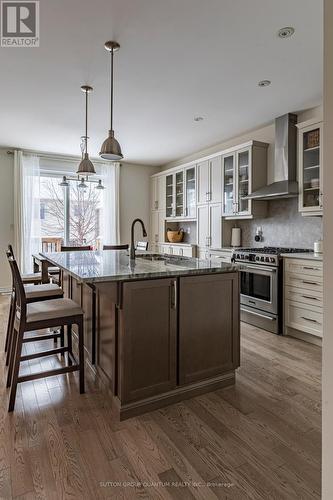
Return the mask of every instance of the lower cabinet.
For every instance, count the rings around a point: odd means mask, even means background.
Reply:
[[[196,382],[222,374],[235,369],[239,366],[239,282],[238,275],[234,273],[225,273],[227,274],[198,276],[180,278],[179,289],[179,384],[186,384]]]
[[[159,249],[160,253],[164,254],[177,255],[187,257],[196,257],[196,246],[194,245],[188,245],[174,244],[164,243],[166,244],[161,244],[159,245]]]
[[[124,403],[149,397],[174,389],[177,383],[177,367],[176,360],[177,338],[177,326],[176,291],[177,281],[173,279],[159,279],[123,283],[122,304],[119,313],[119,349],[118,356],[121,361],[119,367],[119,385],[118,389],[120,401]]]
[[[323,265],[321,261],[307,259],[285,258],[284,261],[284,333],[290,335],[300,334],[306,333],[318,337],[322,337],[323,333]]]

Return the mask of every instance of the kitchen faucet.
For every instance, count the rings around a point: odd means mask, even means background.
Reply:
[[[135,260],[135,255],[134,236],[134,228],[136,223],[138,222],[140,223],[142,227],[143,237],[147,237],[147,233],[144,224],[142,220],[138,218],[137,218],[132,222],[131,229],[131,239],[130,254],[130,258],[131,260]]]

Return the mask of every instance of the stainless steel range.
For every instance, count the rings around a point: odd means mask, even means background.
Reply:
[[[283,277],[283,260],[280,254],[287,253],[293,253],[310,252],[311,250],[304,249],[273,247],[264,247],[260,248],[245,248],[234,250],[232,257],[232,261],[240,264],[241,316],[241,320],[277,334],[282,334],[283,304],[283,285],[282,281]]]

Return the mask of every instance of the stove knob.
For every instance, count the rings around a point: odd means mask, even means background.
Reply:
[[[256,258],[256,261],[259,261],[260,259],[260,257],[258,255]]]
[[[267,262],[269,262],[270,258],[269,260],[269,257],[266,257],[265,260]]]
[[[275,263],[275,258],[273,257],[271,257],[270,260],[271,263]]]
[[[262,257],[260,259],[263,263],[265,259],[266,258]]]

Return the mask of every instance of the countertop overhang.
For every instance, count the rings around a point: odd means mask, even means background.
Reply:
[[[166,277],[211,274],[218,274],[238,271],[236,265],[225,263],[218,263],[208,260],[201,260],[194,258],[183,257],[160,254],[156,255],[157,258],[162,258],[164,260],[149,260],[148,256],[153,254],[146,252],[138,252],[135,261],[130,260],[128,251],[124,250],[105,250],[101,251],[81,251],[67,252],[41,253],[49,262],[67,272],[75,278],[82,282],[91,283],[110,281],[110,282],[160,278]]]

